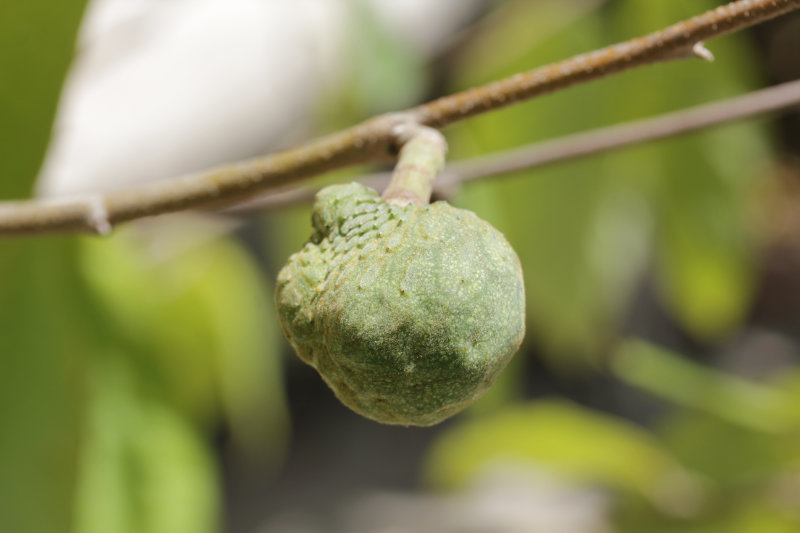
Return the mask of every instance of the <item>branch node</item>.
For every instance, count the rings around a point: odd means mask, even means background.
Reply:
[[[90,194],[84,194],[50,198],[44,198],[39,201],[42,206],[51,206],[56,208],[60,208],[65,212],[69,212],[76,213],[78,219],[82,218],[86,228],[99,235],[106,235],[110,233],[112,228],[107,207],[103,195],[99,193],[94,193]]]
[[[99,194],[93,194],[86,197],[87,210],[86,219],[88,225],[99,235],[106,235],[110,234],[112,227],[109,217],[108,211],[103,196]]]

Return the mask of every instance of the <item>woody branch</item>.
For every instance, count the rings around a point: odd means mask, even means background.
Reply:
[[[436,128],[527,99],[651,63],[682,58],[697,57],[708,60],[712,56],[702,45],[705,41],[767,20],[800,8],[800,0],[738,0],[654,33],[445,97],[402,112],[378,116],[353,127],[295,148],[199,173],[103,194],[94,194],[65,198],[0,203],[0,235],[70,231],[106,233],[116,224],[140,218],[189,209],[229,206],[267,190],[298,182],[331,170],[349,165],[392,160],[404,141],[394,133],[398,125],[411,123]]]

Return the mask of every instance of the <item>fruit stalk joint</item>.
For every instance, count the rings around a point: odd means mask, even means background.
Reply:
[[[435,178],[444,169],[447,146],[445,138],[438,130],[412,123],[397,126],[395,133],[400,148],[397,162],[389,185],[382,195],[388,204],[404,206],[411,204],[421,206],[429,203]]]

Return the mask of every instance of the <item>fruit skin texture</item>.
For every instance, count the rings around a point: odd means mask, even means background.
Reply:
[[[312,213],[313,235],[301,251],[292,255],[277,277],[276,304],[282,329],[301,359],[315,368],[344,404],[364,416],[383,423],[428,426],[439,422],[471,404],[488,390],[521,344],[524,334],[524,289],[518,257],[501,233],[472,213],[441,202],[423,206],[391,206],[370,189],[355,183],[328,187],[319,192]]]

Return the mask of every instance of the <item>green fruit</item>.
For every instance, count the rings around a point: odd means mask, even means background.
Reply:
[[[315,232],[302,250],[292,256],[277,278],[276,302],[282,329],[302,360],[316,368],[341,401],[356,412],[383,423],[425,426],[435,424],[464,408],[485,393],[519,347],[524,334],[524,290],[519,259],[502,234],[470,212],[439,202],[424,206],[388,204],[372,190],[358,184],[330,186],[319,192],[311,217]]]

